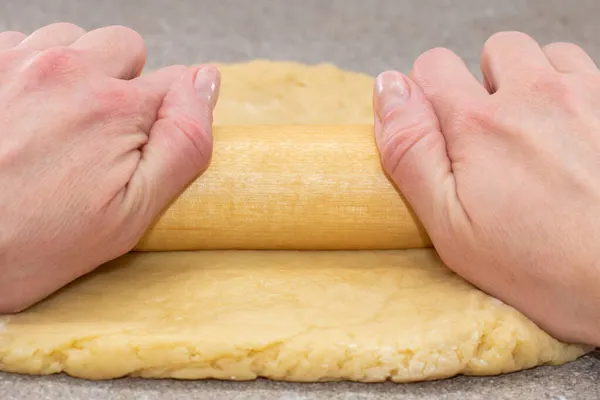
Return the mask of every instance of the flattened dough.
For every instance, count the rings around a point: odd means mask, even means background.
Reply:
[[[365,124],[373,124],[372,93],[374,78],[363,74],[341,70],[334,66],[326,64],[311,66],[290,62],[275,62],[258,60],[247,63],[233,64],[217,64],[222,74],[221,94],[214,116],[214,125],[310,125]]]
[[[103,267],[100,271],[82,279],[30,311],[8,319],[6,331],[0,337],[1,369],[32,374],[64,372],[82,378],[103,379],[129,375],[146,377],[248,379],[260,376],[285,380],[308,381],[339,379],[366,381],[394,380],[407,381],[441,378],[458,374],[496,374],[547,363],[562,363],[582,355],[582,348],[558,343],[511,308],[473,288],[442,265],[433,251],[420,249],[400,251],[299,252],[289,251],[214,251],[146,253],[132,253]]]
[[[442,378],[460,374],[482,375],[504,373],[543,364],[559,364],[576,359],[592,348],[557,342],[514,309],[477,290],[444,267],[432,249],[382,251],[203,251],[148,253],[131,253],[76,281],[48,299],[19,315],[0,317],[0,370],[31,374],[65,373],[87,379],[106,379],[130,375],[154,378],[204,379],[252,379],[256,377],[302,381],[337,380],[378,381],[389,379],[400,382]],[[295,64],[260,62],[222,67],[223,91],[216,117],[216,124],[312,124],[371,123],[371,77],[341,71],[331,66],[309,67]]]

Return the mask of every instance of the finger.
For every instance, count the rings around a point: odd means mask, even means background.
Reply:
[[[27,37],[26,35],[20,32],[10,31],[5,32],[0,32],[0,51],[9,49],[14,47]]]
[[[571,43],[558,42],[544,46],[543,51],[547,58],[557,71],[564,73],[598,72],[598,67],[589,55],[580,47]]]
[[[190,67],[182,65],[172,65],[140,76],[129,81],[130,84],[135,86],[144,99],[147,108],[148,114],[153,117],[152,124],[156,119],[156,113],[173,84],[189,71]]]
[[[125,27],[119,26],[112,26],[110,27],[102,28],[91,31],[84,35],[71,45],[71,47],[82,51],[87,59],[97,68],[109,76],[120,79],[131,79],[140,75],[146,62],[146,50],[143,38],[135,31]]]
[[[502,32],[493,35],[487,40],[483,48],[481,59],[481,67],[482,73],[494,92],[504,85],[509,85],[520,86],[531,77],[547,71],[554,71],[554,69],[546,57],[538,43],[532,38],[524,33],[516,32]]]
[[[127,82],[132,85],[137,93],[139,93],[143,103],[141,112],[145,113],[146,117],[144,124],[140,127],[149,133],[157,118],[157,114],[167,94],[170,90],[174,83],[178,81],[185,74],[189,72],[190,67],[182,65],[173,65],[140,76]]]
[[[35,31],[21,42],[15,47],[39,50],[45,50],[52,47],[56,47],[69,46],[83,35],[85,34],[85,30],[79,26],[69,23],[55,23],[43,27]]]
[[[383,168],[404,195],[434,241],[444,232],[448,232],[448,217],[455,207],[449,207],[456,198],[450,159],[447,154],[445,140],[440,130],[440,126],[433,107],[419,86],[398,72],[386,71],[377,78],[374,91],[374,103],[376,119],[375,130],[376,143],[380,153]]]
[[[451,51],[443,48],[437,48],[424,53],[415,61],[411,75],[414,82],[420,86],[431,103],[437,115],[443,131],[455,115],[470,107],[473,103],[487,100],[490,96],[487,91],[468,69],[463,60]]]
[[[202,66],[195,69],[189,69],[171,85],[157,113],[157,119],[150,132],[148,141],[142,150],[142,158],[130,183],[130,196],[145,196],[145,199],[133,199],[134,204],[145,204],[146,217],[152,219],[178,195],[182,192],[185,188],[208,164],[212,151],[212,113],[218,97],[220,82],[219,70],[211,66]]]

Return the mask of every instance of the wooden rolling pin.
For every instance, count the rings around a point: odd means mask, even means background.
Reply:
[[[195,182],[190,185],[147,232],[135,249],[141,251],[201,250],[207,249],[316,250],[380,249],[399,249],[431,246],[431,241],[403,198],[383,172],[370,125],[347,126],[217,126],[214,130],[214,150],[210,166]]]

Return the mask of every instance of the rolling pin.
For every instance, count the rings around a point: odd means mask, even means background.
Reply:
[[[209,250],[215,249],[294,250],[340,250],[399,249],[431,247],[430,239],[405,200],[383,171],[370,124],[343,126],[216,126],[213,131],[214,149],[210,165],[159,217],[136,246],[137,251]]]

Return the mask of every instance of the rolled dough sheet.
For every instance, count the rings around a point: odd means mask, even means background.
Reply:
[[[246,63],[232,64],[217,64],[222,74],[221,94],[214,115],[214,125],[327,125],[350,124],[373,124],[372,94],[374,78],[364,74],[341,70],[333,65],[325,64],[309,66],[292,62],[275,62],[264,60],[257,60]]]
[[[592,348],[555,341],[518,312],[471,286],[442,265],[433,249],[408,250],[310,251],[210,251],[130,253],[78,280],[41,303],[18,315],[0,316],[0,370],[31,374],[65,373],[87,379],[106,379],[130,375],[152,378],[204,379],[251,379],[257,377],[303,381],[336,380],[378,381],[388,379],[400,382],[442,378],[460,374],[488,375],[513,371],[542,364],[558,364],[574,360]],[[262,61],[222,67],[223,91],[215,121],[220,124],[367,123],[371,120],[370,102],[372,78],[339,70],[331,66],[308,66]],[[190,230],[187,235],[196,235],[198,230]],[[181,219],[190,213],[181,211]]]
[[[281,380],[316,381],[341,379],[372,382],[389,379],[400,382],[449,377],[456,374],[497,374],[548,363],[561,363],[575,359],[585,351],[580,347],[558,343],[513,309],[475,289],[445,268],[431,249],[391,251],[296,252],[292,251],[219,251],[132,253],[112,262],[28,311],[5,319],[5,330],[0,335],[0,366],[2,370],[33,374],[49,374],[63,371],[74,376],[92,379],[109,379],[127,375],[151,378],[168,377],[183,379],[211,378],[241,380],[265,377]]]

